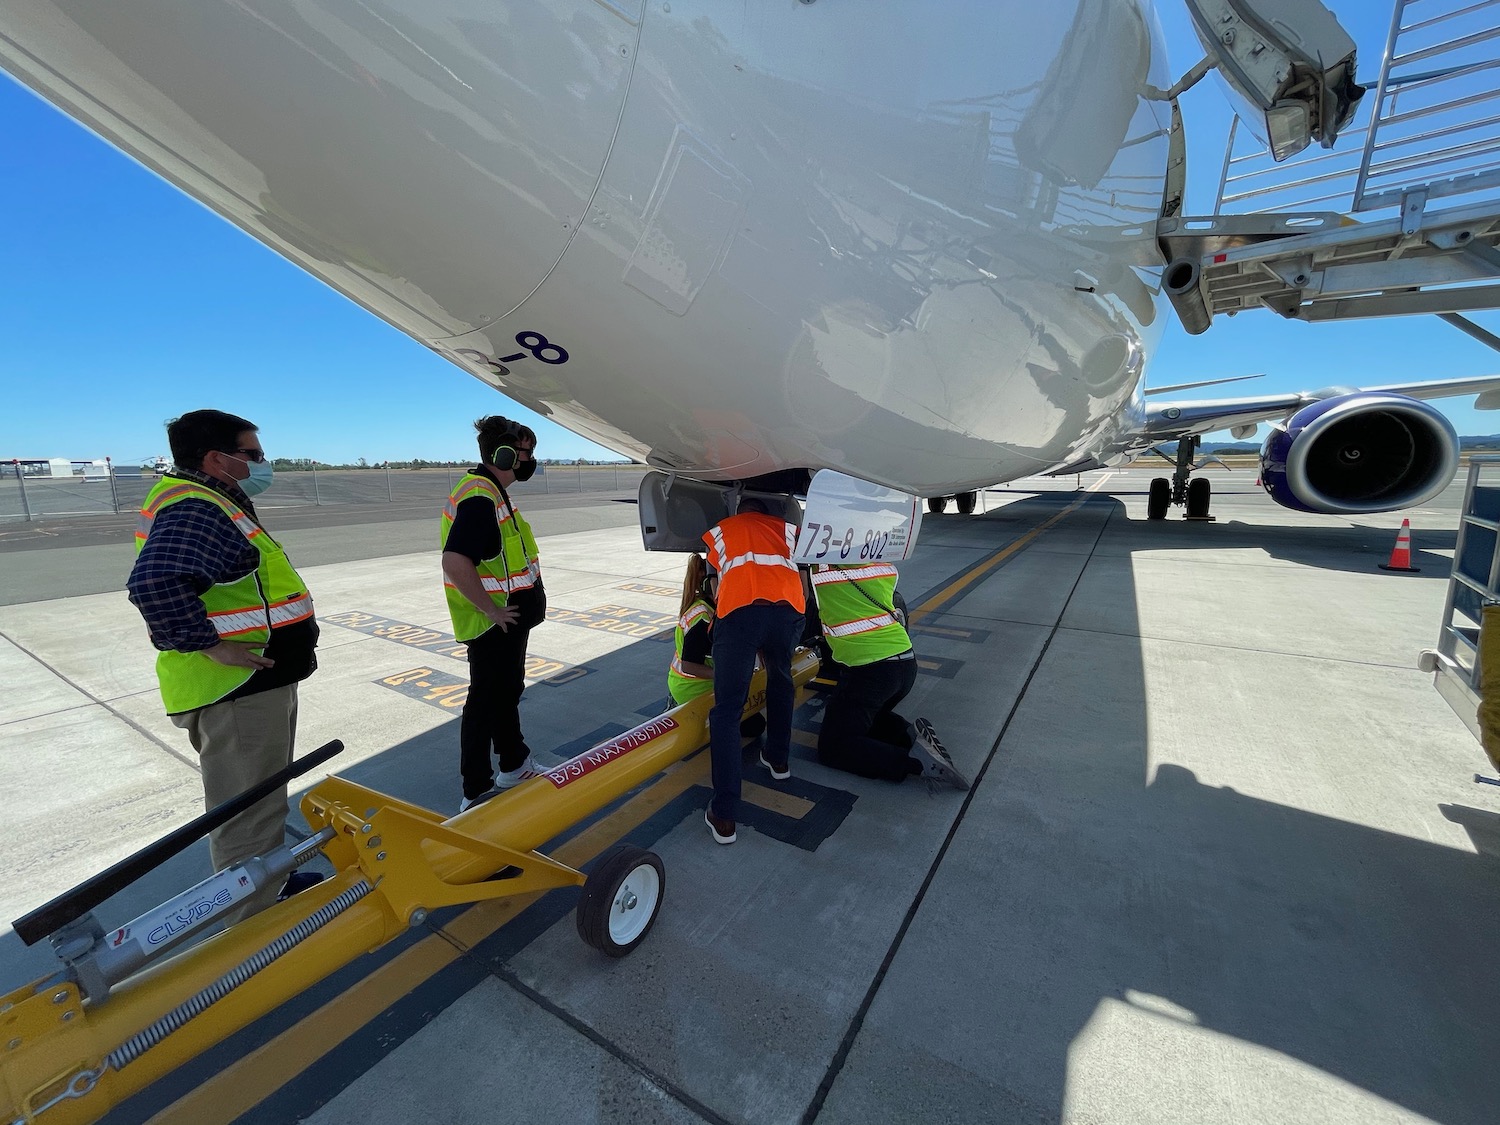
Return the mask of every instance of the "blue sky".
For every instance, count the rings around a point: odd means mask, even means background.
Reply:
[[[125,463],[166,452],[162,421],[183,410],[210,405],[254,418],[273,453],[329,461],[467,457],[471,443],[468,421],[484,413],[527,413],[216,217],[10,81],[0,77],[0,213],[6,214],[4,290],[0,313],[0,456],[109,456]],[[1219,321],[1202,337],[1188,337],[1173,321],[1146,374],[1155,386],[1264,371],[1268,377],[1225,389],[1228,394],[1500,373],[1500,356],[1430,316],[1312,326],[1257,312]],[[1229,121],[1227,105],[1211,78],[1182,98],[1189,141],[1189,212],[1210,211]],[[1341,0],[1334,7],[1361,47],[1360,79],[1373,83],[1389,18],[1388,5]],[[1180,0],[1161,0],[1160,12],[1177,74],[1201,55]],[[582,438],[536,418],[544,457],[612,457]],[[1466,398],[1439,403],[1463,434],[1500,432],[1500,414],[1474,411]],[[1500,317],[1485,313],[1474,319],[1500,333]]]

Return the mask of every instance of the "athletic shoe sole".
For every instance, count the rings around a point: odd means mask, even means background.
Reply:
[[[773,779],[779,780],[785,780],[790,779],[791,775],[790,762],[779,770],[762,755],[759,759],[761,765],[765,767],[770,773]]]
[[[727,837],[720,834],[711,821],[709,810],[705,809],[705,823],[714,842],[721,845],[727,845],[735,843],[737,837],[737,833],[732,831]]]

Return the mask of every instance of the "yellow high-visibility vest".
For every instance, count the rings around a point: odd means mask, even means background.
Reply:
[[[850,667],[865,665],[902,653],[912,647],[908,633],[893,614],[897,569],[887,562],[842,566],[814,566],[811,577],[823,631],[836,661]]]
[[[189,498],[209,501],[226,514],[260,554],[257,568],[236,581],[216,584],[199,596],[220,639],[264,645],[270,641],[272,630],[313,618],[314,604],[305,584],[290,563],[282,547],[230,498],[200,483],[165,476],[150,490],[140,511],[135,537],[137,555],[144,546],[156,515],[173,504]],[[192,711],[218,701],[245,684],[253,674],[254,669],[222,665],[201,651],[189,652],[158,651],[156,670],[163,702],[169,715]]]
[[[484,496],[493,503],[499,530],[500,552],[476,565],[485,590],[497,606],[505,606],[516,592],[533,587],[540,581],[539,554],[532,531],[523,516],[508,503],[495,483],[486,477],[467,472],[454,487],[445,505],[442,516],[440,545],[445,546],[459,503],[474,496]],[[456,640],[468,641],[487,631],[493,623],[449,581],[445,580],[445,595]]]

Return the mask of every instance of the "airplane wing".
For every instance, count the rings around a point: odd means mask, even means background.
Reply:
[[[1480,409],[1500,409],[1500,374],[1445,380],[1399,383],[1357,388],[1334,387],[1314,392],[1299,392],[1209,400],[1175,401],[1152,403],[1147,407],[1145,428],[1132,435],[1134,447],[1149,446],[1165,439],[1186,437],[1283,418],[1303,407],[1337,394],[1370,393],[1392,393],[1418,399],[1434,399],[1474,394],[1480,396],[1475,406]]]

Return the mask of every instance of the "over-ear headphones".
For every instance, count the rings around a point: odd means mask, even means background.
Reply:
[[[502,471],[508,471],[514,469],[519,459],[517,452],[511,445],[501,445],[496,447],[491,456],[490,463],[496,468]]]

